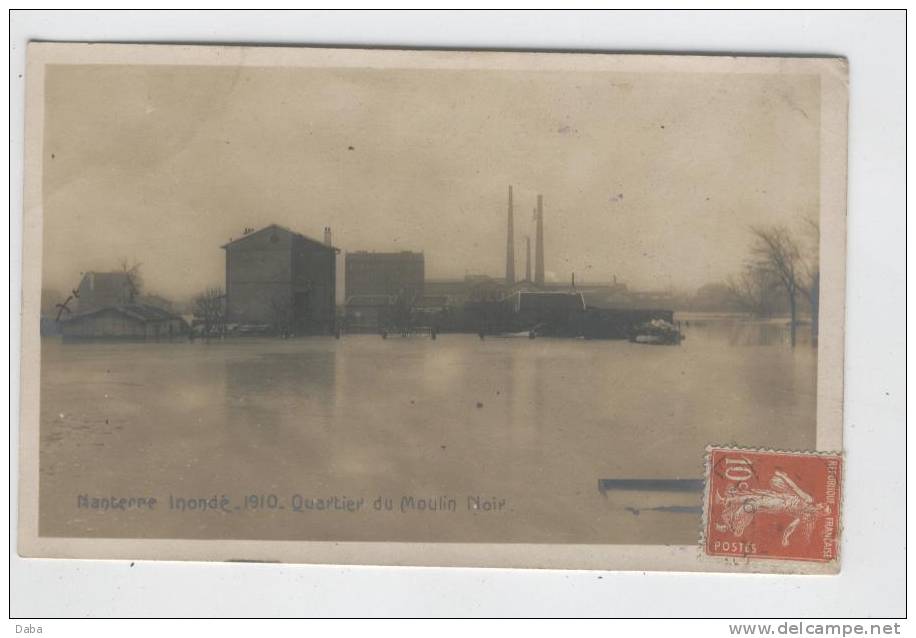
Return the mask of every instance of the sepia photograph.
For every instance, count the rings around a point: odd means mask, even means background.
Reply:
[[[23,352],[19,549],[25,556],[350,563],[833,573],[839,569],[842,494],[847,64],[841,57],[755,57],[33,43],[28,50],[22,340]]]

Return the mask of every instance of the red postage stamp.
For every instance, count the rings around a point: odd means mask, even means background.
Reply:
[[[842,457],[834,454],[764,451],[747,449],[710,447],[707,451],[705,510],[703,549],[708,555],[829,562],[837,559],[840,524]]]

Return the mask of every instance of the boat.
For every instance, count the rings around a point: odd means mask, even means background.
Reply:
[[[673,323],[660,319],[654,319],[649,321],[638,324],[632,330],[629,337],[630,342],[649,345],[679,345],[684,338],[680,331],[679,327]]]

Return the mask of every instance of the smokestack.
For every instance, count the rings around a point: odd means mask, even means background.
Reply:
[[[544,261],[544,241],[543,218],[543,204],[542,195],[538,193],[537,200],[536,227],[535,279],[534,284],[538,286],[543,286],[545,282]]]
[[[525,236],[526,244],[526,262],[525,279],[527,282],[531,282],[531,247],[530,236]]]
[[[508,188],[508,210],[507,233],[506,270],[506,282],[509,286],[515,283],[515,256],[514,252],[513,191],[511,184]]]
[[[332,236],[330,227],[324,227],[324,244],[328,246],[332,246]]]

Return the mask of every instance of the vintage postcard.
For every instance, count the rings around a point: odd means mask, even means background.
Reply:
[[[30,557],[260,561],[352,564],[836,573],[842,557],[843,378],[847,101],[845,59],[35,43],[28,52],[23,265],[19,552]]]

